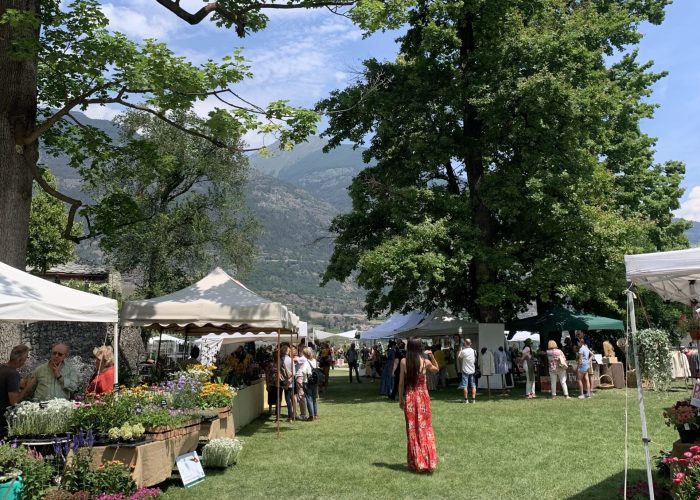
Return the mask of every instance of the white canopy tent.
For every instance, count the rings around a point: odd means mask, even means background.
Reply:
[[[458,318],[458,317],[443,310],[439,309],[428,315],[424,315],[424,319],[414,326],[408,328],[405,326],[399,329],[396,335],[402,338],[417,337],[439,337],[458,334],[473,336],[478,335],[478,324]]]
[[[526,331],[517,331],[511,338],[507,339],[509,343],[510,342],[523,342],[528,339],[539,343],[540,339],[540,333],[534,333]],[[506,336],[510,333],[508,331],[504,331],[504,336]]]
[[[398,332],[415,327],[427,316],[423,313],[415,311],[406,314],[400,313],[394,314],[383,323],[367,330],[361,333],[360,340],[375,340],[392,338],[396,336]]]
[[[695,307],[700,299],[697,282],[700,277],[700,248],[634,255],[625,255],[626,276],[628,281],[633,285],[651,289],[667,300],[677,301]],[[641,383],[641,377],[637,376],[637,385],[642,431],[642,438],[644,445],[650,498],[654,499],[649,442],[644,409],[644,401]],[[633,339],[637,334],[634,299],[634,293],[631,289],[627,291],[631,335]],[[638,357],[634,342],[632,342],[634,352],[635,366],[639,366]]]
[[[313,335],[314,340],[324,340],[331,337],[341,337],[349,339],[355,339],[356,337],[357,330],[352,330],[340,333],[334,333],[322,331],[318,331],[314,330]]]
[[[274,302],[257,295],[220,268],[216,268],[209,274],[193,285],[167,295],[152,299],[126,302],[122,310],[121,324],[127,326],[155,327],[182,330],[189,334],[195,333],[200,335],[216,331],[253,331],[276,332],[280,331],[297,332],[299,319],[285,306],[278,302]]]
[[[118,383],[118,306],[116,300],[77,290],[60,285],[22,271],[0,262],[0,321],[22,323],[43,321],[114,323],[113,344],[115,360],[115,383]]]

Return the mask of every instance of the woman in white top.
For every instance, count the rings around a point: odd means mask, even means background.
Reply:
[[[525,389],[527,399],[533,399],[536,397],[535,392],[535,381],[534,358],[534,353],[532,350],[532,341],[528,338],[525,342],[525,346],[522,353],[523,369],[526,375],[526,384]]]
[[[314,420],[318,420],[317,409],[317,395],[318,385],[317,376],[314,376],[314,370],[318,368],[317,362],[313,355],[312,350],[308,347],[303,348],[303,355],[306,360],[305,364],[302,366],[301,371],[303,375],[303,385],[306,403],[308,410],[308,421]]]
[[[566,380],[567,375],[566,360],[564,353],[559,349],[555,340],[550,340],[548,343],[548,348],[547,352],[549,369],[552,399],[556,399],[556,393],[557,381],[559,380],[566,399],[569,399],[568,390]]]

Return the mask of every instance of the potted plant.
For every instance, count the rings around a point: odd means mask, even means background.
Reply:
[[[686,443],[694,443],[698,436],[699,413],[698,408],[691,406],[690,400],[682,400],[676,402],[672,407],[664,410],[663,415],[667,426],[674,426],[678,430],[681,442]]]
[[[691,313],[690,315],[682,314],[680,315],[678,324],[679,330],[683,332],[687,332],[693,340],[700,340],[700,317],[695,313]]]

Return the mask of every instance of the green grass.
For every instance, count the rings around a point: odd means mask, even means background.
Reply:
[[[398,405],[378,395],[379,381],[348,384],[346,368],[332,371],[329,395],[319,401],[319,420],[315,422],[282,423],[278,440],[275,421],[266,414],[240,431],[238,437],[246,443],[238,464],[222,473],[209,472],[205,481],[191,489],[180,488],[174,479],[166,485],[165,499],[216,498],[406,498],[563,499],[616,498],[623,482],[625,421],[625,390],[598,391],[590,400],[550,400],[548,395],[541,394],[534,400],[524,399],[522,386],[504,396],[493,390],[491,399],[481,393],[476,405],[464,405],[461,392],[454,387],[432,393],[432,411],[439,461],[436,472],[429,476],[413,474],[407,470],[404,416]],[[664,425],[661,409],[690,394],[690,389],[680,386],[665,395],[644,392],[652,455],[669,448],[677,437],[676,431]],[[645,478],[636,390],[629,390],[629,424],[630,482]]]

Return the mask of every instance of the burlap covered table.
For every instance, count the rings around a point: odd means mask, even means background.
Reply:
[[[232,415],[230,410],[225,418],[216,418],[210,421],[202,421],[199,434],[199,440],[202,442],[207,442],[213,439],[220,438],[235,438],[235,432],[233,415]]]
[[[192,426],[192,431],[176,437],[172,437],[164,440],[148,442],[139,446],[127,447],[117,445],[103,446],[97,446],[92,449],[93,464],[97,466],[105,461],[118,460],[133,468],[132,476],[138,488],[153,486],[163,482],[171,476],[177,456],[196,450],[199,442],[199,426]]]

